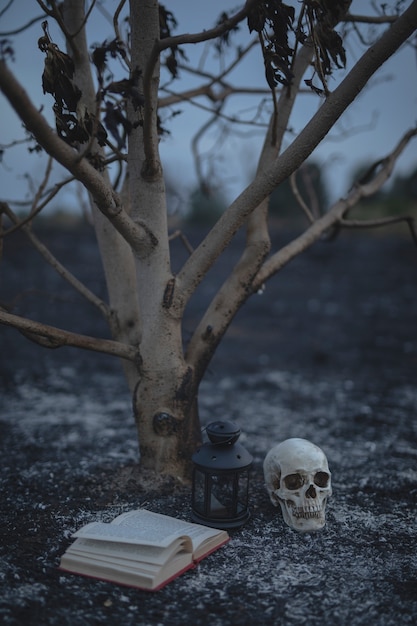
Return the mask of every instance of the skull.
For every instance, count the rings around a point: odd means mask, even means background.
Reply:
[[[327,500],[332,495],[331,477],[326,456],[320,448],[307,440],[299,438],[290,438],[273,447],[266,456],[264,462],[264,474],[266,486],[272,503],[276,506],[280,505],[284,521],[293,529],[303,532],[317,531],[325,525],[325,511]]]

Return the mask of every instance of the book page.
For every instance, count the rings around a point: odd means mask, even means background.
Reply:
[[[184,549],[191,554],[191,541],[187,538],[181,538],[173,542],[166,548],[160,548],[155,546],[134,544],[117,541],[99,541],[78,537],[74,543],[67,548],[67,553],[82,555],[86,557],[93,557],[99,555],[110,560],[116,557],[128,561],[147,563],[162,566],[177,552]]]
[[[138,573],[154,577],[159,576],[161,572],[164,573],[168,567],[172,570],[171,564],[176,563],[181,569],[193,563],[191,553],[180,551],[173,555],[167,563],[161,564],[157,564],[129,559],[117,556],[115,552],[109,556],[102,554],[98,554],[67,550],[64,557],[70,557],[75,559],[80,563],[86,561],[99,567],[111,567],[128,572]]]
[[[140,509],[125,513],[115,518],[111,524],[116,525],[125,529],[139,529],[148,538],[160,538],[165,535],[168,537],[185,535],[191,539],[193,547],[193,551],[201,544],[208,539],[225,534],[223,531],[197,524],[187,522],[161,514],[151,512],[145,509]]]
[[[178,533],[165,534],[161,533],[157,528],[149,529],[144,526],[125,525],[121,526],[113,525],[113,523],[93,522],[83,527],[73,534],[74,537],[81,538],[90,539],[98,541],[117,542],[136,545],[153,546],[157,548],[166,548],[179,539]]]
[[[102,541],[109,541],[166,548],[179,538],[188,537],[189,546],[185,541],[184,549],[194,552],[205,542],[216,537],[220,539],[228,537],[226,532],[187,522],[161,514],[151,512],[145,509],[139,509],[122,514],[115,518],[111,523],[95,522],[88,524],[73,534],[74,537]]]
[[[133,586],[143,589],[151,590],[155,590],[161,587],[180,574],[193,567],[193,562],[189,553],[180,552],[169,562],[162,568],[155,567],[139,563],[137,567],[131,567],[125,563],[123,559],[114,562],[89,556],[85,557],[80,555],[76,555],[66,552],[61,559],[60,570],[86,575],[105,580]]]

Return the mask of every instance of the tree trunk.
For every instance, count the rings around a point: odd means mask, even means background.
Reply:
[[[126,241],[97,207],[90,197],[91,207],[96,235],[103,267],[112,314],[108,321],[113,339],[135,346],[139,343],[140,335],[140,325],[139,312],[135,284],[135,271],[134,260],[131,248]],[[74,61],[75,69],[75,81],[82,94],[79,106],[94,115],[97,107],[96,94],[93,81],[85,28],[82,27],[85,22],[85,0],[66,0],[63,4],[63,16],[69,33],[76,33],[72,41],[73,45],[68,47]],[[138,377],[137,368],[130,361],[122,360],[122,364],[129,388],[133,393]],[[92,152],[105,156],[104,152],[95,139],[90,148]],[[106,169],[102,174],[104,185],[112,186]]]
[[[133,129],[129,135],[128,165],[129,177],[129,200],[132,218],[148,232],[150,245],[136,252],[135,259],[141,322],[141,338],[140,345],[141,365],[140,380],[135,390],[133,402],[139,438],[141,464],[158,472],[172,474],[182,480],[190,475],[190,456],[200,440],[197,406],[197,393],[198,387],[193,370],[184,360],[181,330],[181,319],[170,306],[175,277],[171,273],[165,187],[158,149],[157,101],[159,81],[159,62],[155,62],[147,87],[144,83],[144,75],[148,70],[154,44],[159,38],[159,16],[158,3],[154,0],[146,3],[131,0],[131,76],[139,76],[137,88],[146,92],[143,110],[138,110],[131,101],[128,110]]]
[[[135,392],[133,400],[140,446],[140,460],[142,466],[163,474],[169,474],[182,481],[189,479],[191,475],[191,454],[201,442],[201,437],[198,413],[197,394],[193,370],[182,362],[177,368],[166,368],[159,371],[152,367],[143,372]]]
[[[128,171],[126,191],[121,198],[124,208],[147,235],[142,246],[132,247],[101,212],[92,204],[94,224],[104,269],[112,314],[108,320],[113,338],[131,346],[139,346],[140,358],[139,367],[128,360],[124,362],[125,373],[133,396],[133,408],[138,432],[141,466],[185,480],[190,476],[190,460],[192,452],[200,441],[200,432],[197,405],[198,384],[191,369],[184,361],[181,331],[181,320],[169,307],[170,293],[173,277],[171,270],[164,180],[158,152],[157,111],[157,99],[159,79],[159,63],[154,68],[150,83],[150,93],[143,108],[138,109],[137,103],[129,101],[127,105],[128,113],[133,129],[128,138]],[[157,1],[145,2],[131,1],[131,79],[140,75],[138,89],[143,89],[143,80],[154,44],[159,38],[159,10]],[[80,106],[95,115],[96,99],[84,27],[84,0],[65,1],[64,17],[69,33],[76,33],[69,51],[73,55],[76,71],[75,80],[82,93]],[[151,159],[145,148],[145,133],[151,143]],[[110,186],[110,180],[104,172],[102,184]],[[101,149],[96,143],[89,148],[98,153]],[[142,118],[146,118],[145,129]]]

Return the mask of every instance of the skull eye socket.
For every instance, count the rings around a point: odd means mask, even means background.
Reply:
[[[315,485],[322,488],[327,487],[328,485],[329,480],[330,476],[325,472],[318,472],[315,474],[314,481]]]
[[[303,484],[304,483],[303,478],[300,474],[296,473],[295,474],[291,474],[286,476],[284,479],[284,483],[287,489],[291,490],[295,490],[301,488]]]

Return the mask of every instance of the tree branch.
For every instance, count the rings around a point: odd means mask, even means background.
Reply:
[[[184,306],[200,281],[250,214],[272,191],[275,187],[286,179],[306,160],[361,91],[371,77],[377,70],[412,34],[417,27],[417,0],[414,0],[409,7],[380,38],[375,44],[366,51],[341,83],[330,95],[289,147],[268,167],[258,173],[254,181],[246,188],[221,217],[200,245],[185,263],[178,276],[178,290],[179,306]],[[321,227],[325,230],[334,221],[328,215],[315,222],[311,236],[314,241],[314,232]],[[331,223],[325,225],[327,219]]]
[[[366,220],[358,220],[342,219],[339,221],[339,225],[344,228],[359,229],[375,228],[388,226],[405,222],[410,230],[410,234],[416,246],[417,246],[417,228],[416,219],[410,215],[403,215],[399,216],[394,216],[376,219]]]
[[[102,313],[109,324],[111,323],[112,313],[107,304],[93,293],[59,262],[56,258],[42,242],[37,237],[31,230],[29,226],[20,221],[11,209],[4,203],[0,203],[0,212],[4,212],[12,220],[16,226],[22,230],[29,239],[35,248],[43,257],[48,264],[68,283],[82,296]]]
[[[57,161],[82,183],[91,194],[98,208],[113,224],[120,233],[135,250],[142,253],[149,243],[147,232],[132,220],[123,208],[117,195],[112,189],[110,185],[106,184],[98,171],[84,159],[80,159],[77,153],[54,133],[44,118],[35,107],[25,91],[4,62],[0,60],[0,88],[28,130],[33,134],[40,145],[45,149],[47,153]]]
[[[28,338],[45,347],[52,348],[56,348],[66,346],[75,347],[107,354],[128,360],[139,365],[140,361],[139,351],[135,348],[112,340],[95,338],[63,330],[18,316],[0,310],[0,323],[14,328],[20,331]]]
[[[58,183],[54,184],[54,186],[48,190],[46,190],[46,196],[42,203],[37,206],[31,203],[32,207],[28,215],[20,220],[18,224],[16,224],[3,233],[2,236],[4,237],[19,229],[25,224],[31,223],[34,219],[50,202],[60,191],[61,189],[75,180],[73,176],[71,176]],[[21,202],[13,201],[12,203],[16,206],[27,206],[30,202]]]
[[[14,226],[2,233],[2,237],[8,235],[22,227],[22,226],[31,222],[47,203],[37,204],[42,196],[50,176],[52,170],[53,160],[50,156],[47,163],[46,170],[44,178],[39,187],[31,204],[31,208],[28,215],[24,218],[20,220],[16,218]],[[12,213],[7,203],[3,202],[0,202],[0,212],[6,212],[10,218]]]
[[[265,262],[252,284],[253,292],[258,291],[267,280],[296,256],[312,245],[316,241],[327,231],[334,226],[359,226],[359,221],[352,222],[343,219],[347,212],[357,204],[360,199],[376,193],[386,181],[392,172],[395,163],[402,152],[411,139],[417,135],[417,128],[408,131],[401,139],[395,148],[381,163],[381,168],[372,181],[362,185],[357,183],[351,190],[345,199],[340,200],[325,214],[314,222],[304,233],[282,248]],[[407,222],[414,240],[416,241],[415,221],[410,215],[383,220],[374,221],[374,227],[403,221]],[[371,226],[371,222],[363,222],[364,227]]]
[[[248,88],[235,88],[226,83],[224,79],[242,60],[245,55],[258,43],[258,39],[253,39],[244,49],[240,50],[237,56],[220,74],[216,75],[203,70],[199,68],[195,68],[184,64],[178,63],[178,69],[207,80],[207,82],[199,87],[194,88],[180,94],[176,94],[163,86],[162,90],[172,94],[168,97],[159,99],[158,104],[159,108],[172,104],[186,100],[190,101],[194,97],[201,95],[205,95],[213,102],[223,100],[231,94],[252,94],[256,95],[263,94],[270,94],[270,89]],[[213,90],[213,86],[217,84],[223,89],[219,92]]]
[[[158,107],[159,109],[186,101],[190,102],[195,98],[202,96],[206,96],[211,102],[221,102],[233,95],[253,95],[257,96],[270,94],[270,89],[232,87],[228,85],[224,85],[221,91],[213,91],[211,84],[207,84],[180,93],[176,93],[164,87],[163,90],[170,95],[158,99]],[[230,116],[226,118],[230,121],[240,121],[235,117]]]
[[[266,261],[254,279],[250,283],[250,270],[253,266],[253,259],[250,260],[249,267],[244,266],[252,251],[248,245],[242,257],[229,277],[218,291],[190,340],[186,353],[186,360],[195,367],[196,376],[200,375],[200,368],[203,370],[211,355],[226,331],[236,311],[248,297],[262,288],[264,283],[295,257],[308,248],[334,226],[343,226],[360,227],[360,221],[351,222],[343,219],[345,214],[358,203],[361,198],[375,193],[380,189],[392,172],[395,162],[408,143],[417,133],[417,128],[409,131],[403,136],[393,151],[381,163],[381,167],[371,182],[361,185],[355,185],[346,198],[338,201],[325,215],[314,221],[304,233],[285,246]],[[400,217],[361,223],[363,227],[380,226],[404,221],[408,224],[413,240],[417,245],[417,233],[415,221],[410,215]]]
[[[173,47],[185,44],[193,44],[208,41],[219,37],[228,31],[233,29],[238,24],[246,18],[251,6],[259,0],[246,0],[244,7],[241,9],[234,15],[211,29],[203,30],[202,32],[191,34],[183,34],[165,38],[158,41],[153,53],[153,58],[159,55],[164,50]]]
[[[216,27],[194,34],[185,34],[156,40],[146,64],[143,79],[143,93],[145,102],[144,107],[144,146],[146,161],[150,165],[152,173],[153,164],[159,163],[158,151],[154,139],[154,131],[152,131],[152,118],[154,113],[154,109],[152,83],[155,68],[159,60],[161,52],[169,48],[185,44],[194,44],[215,39],[234,27],[246,17],[251,6],[256,0],[246,0],[245,6],[233,16]]]
[[[414,138],[417,134],[417,127],[406,132],[400,140],[395,148],[388,156],[381,160],[371,168],[369,175],[365,175],[366,182],[361,182],[355,184],[361,187],[362,197],[368,197],[374,195],[388,179],[392,172],[398,158],[413,137]]]
[[[292,192],[297,202],[306,216],[309,222],[312,223],[314,220],[314,216],[312,212],[304,200],[301,194],[297,185],[296,172],[293,172],[290,177],[290,184]]]
[[[269,199],[267,196],[250,215],[247,221],[247,229],[245,249],[230,275],[225,281],[214,297],[193,335],[187,347],[186,358],[193,366],[197,376],[202,375],[206,364],[224,335],[233,318],[243,303],[252,293],[252,282],[269,252],[270,248],[270,241],[267,222],[268,204]],[[278,105],[279,116],[277,121],[276,108],[271,116],[269,127],[258,163],[258,173],[262,172],[275,158],[280,149],[301,80],[311,60],[312,52],[310,48],[306,46],[300,50],[293,68],[294,76],[291,90],[283,89],[280,94]]]
[[[390,24],[396,21],[398,17],[397,15],[384,15],[376,16],[360,15],[348,13],[343,20],[345,22],[357,23],[372,24]]]

